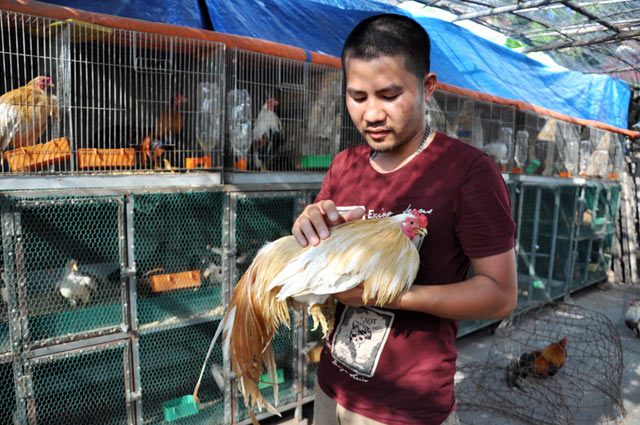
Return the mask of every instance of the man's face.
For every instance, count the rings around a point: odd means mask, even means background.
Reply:
[[[422,82],[406,69],[404,58],[397,56],[382,56],[371,60],[347,58],[345,62],[346,74],[347,108],[354,123],[369,145],[374,151],[385,152],[396,150],[416,138],[422,139],[426,108],[426,103],[432,92],[427,87],[427,76]]]

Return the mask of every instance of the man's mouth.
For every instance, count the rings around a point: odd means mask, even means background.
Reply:
[[[377,140],[381,140],[385,138],[391,131],[386,129],[367,129],[366,132],[372,139]]]

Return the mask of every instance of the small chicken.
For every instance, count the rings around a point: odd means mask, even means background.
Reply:
[[[427,216],[415,211],[378,219],[353,221],[334,227],[329,238],[314,246],[301,247],[293,236],[285,236],[263,246],[235,288],[228,310],[220,324],[210,346],[207,359],[218,336],[223,333],[223,353],[230,356],[232,368],[238,378],[238,384],[253,422],[258,424],[251,409],[255,406],[261,409],[265,407],[272,413],[279,415],[278,411],[262,397],[258,387],[264,362],[270,382],[275,382],[276,372],[275,358],[271,341],[281,323],[290,326],[289,306],[306,305],[316,327],[320,325],[325,336],[331,331],[335,305],[332,294],[339,293],[363,284],[363,302],[385,305],[412,285],[420,265],[418,250],[413,239],[426,234]],[[274,394],[277,404],[277,385],[273,385]],[[196,400],[200,381],[193,392]]]
[[[94,279],[88,275],[84,275],[78,271],[77,261],[72,259],[67,262],[64,275],[57,285],[60,293],[64,298],[68,299],[72,307],[76,307],[79,301],[86,305],[90,300],[91,292],[96,290],[96,283]]]
[[[143,140],[140,145],[145,163],[150,160],[152,166],[157,169],[162,167],[163,162],[160,159],[172,141],[181,131],[184,125],[184,117],[180,107],[188,100],[181,94],[175,97],[169,105],[168,104],[157,119],[151,132]]]
[[[262,107],[254,123],[250,152],[250,168],[254,170],[263,171],[285,170],[290,168],[290,159],[285,151],[285,137],[282,128],[281,120],[276,113],[275,109],[279,103],[275,98],[270,98]]]
[[[48,116],[58,121],[58,103],[56,97],[46,92],[47,88],[54,86],[49,76],[38,76],[23,86],[8,92],[0,96],[0,152],[9,147],[13,149],[20,147],[35,145],[46,129]]]
[[[636,337],[640,338],[640,300],[634,298],[630,300],[629,306],[624,315],[624,321],[626,326],[630,328]]]
[[[509,366],[507,374],[507,382],[510,387],[516,387],[522,390],[521,384],[521,380],[529,376],[537,378],[546,378],[554,376],[565,364],[567,352],[566,349],[567,339],[566,337],[559,341],[551,344],[540,350],[525,353],[520,356],[518,360],[514,360]]]

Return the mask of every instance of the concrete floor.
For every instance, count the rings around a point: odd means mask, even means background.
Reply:
[[[578,305],[601,313],[608,317],[620,335],[623,352],[624,367],[621,388],[621,395],[626,412],[626,416],[611,420],[608,424],[640,425],[640,339],[636,338],[626,326],[622,320],[622,313],[626,287],[616,284],[603,283],[582,290],[573,294],[569,301]],[[493,327],[488,327],[459,338],[456,343],[458,350],[458,367],[463,366],[472,362],[484,361],[494,341]],[[457,409],[462,425],[521,425],[518,421],[512,418],[502,417],[492,412],[470,411],[461,406]],[[285,413],[281,419],[273,418],[261,421],[263,425],[274,424],[292,424],[297,423],[293,418],[293,411]],[[312,421],[313,409],[313,403],[308,403],[303,410],[303,417],[310,425]]]

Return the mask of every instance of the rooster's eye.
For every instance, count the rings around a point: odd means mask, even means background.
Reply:
[[[412,220],[408,223],[413,226],[414,224],[415,226],[415,221]]]

